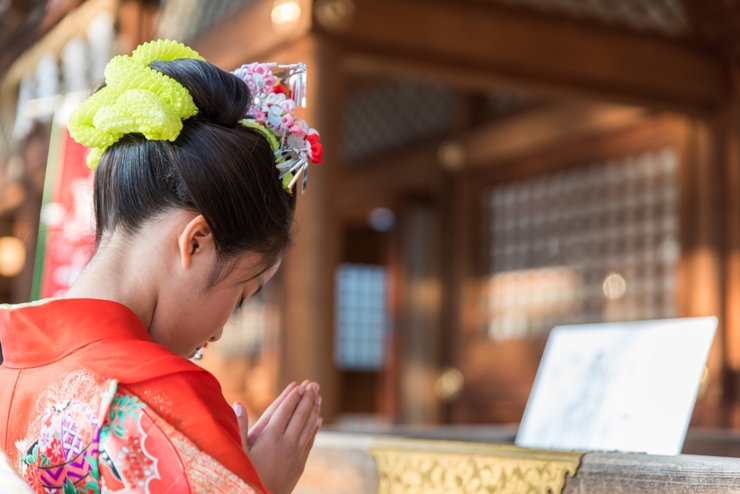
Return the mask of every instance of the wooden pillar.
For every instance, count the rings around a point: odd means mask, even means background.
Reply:
[[[731,91],[729,101],[720,108],[721,125],[720,130],[724,154],[724,200],[725,255],[724,278],[725,294],[725,336],[727,368],[725,388],[729,411],[729,424],[734,428],[740,428],[740,68],[735,60],[730,66]]]
[[[129,54],[139,45],[157,38],[156,29],[157,15],[159,10],[158,3],[152,0],[124,0],[120,5],[118,9],[119,39],[118,51],[125,54]]]
[[[725,365],[724,338],[722,236],[722,158],[719,122],[715,114],[690,120],[686,145],[681,156],[681,233],[682,257],[679,269],[682,299],[679,303],[681,317],[717,316],[720,322],[708,361],[708,381],[696,404],[692,424],[699,426],[724,426],[726,422],[723,382]]]
[[[305,62],[308,67],[308,108],[298,110],[309,123],[320,131],[325,151],[323,165],[311,165],[307,193],[298,197],[293,246],[285,257],[282,268],[283,294],[283,323],[280,385],[309,378],[320,383],[323,399],[322,414],[327,422],[334,418],[338,405],[338,374],[333,361],[333,331],[334,273],[339,260],[340,230],[333,203],[336,170],[338,166],[338,133],[340,124],[341,84],[334,62],[336,58],[335,49],[329,42],[310,36],[297,42],[269,59],[281,63]]]
[[[401,356],[400,363],[401,419],[404,424],[434,424],[440,422],[440,407],[434,389],[439,370],[440,343],[441,285],[437,248],[438,220],[434,204],[414,202],[406,207],[401,216],[403,272],[402,314],[400,320]]]

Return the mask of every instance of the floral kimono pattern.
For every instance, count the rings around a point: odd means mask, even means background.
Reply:
[[[219,385],[213,376],[189,361],[152,342],[142,324],[128,308],[114,302],[88,299],[60,299],[19,306],[0,306],[0,334],[5,360],[0,367],[0,444],[23,478],[36,493],[53,494],[156,493],[226,493],[269,494],[242,447],[236,416],[224,399]]]
[[[16,444],[21,451],[19,470],[22,476],[36,493],[83,494],[187,492],[238,492],[257,494],[256,490],[200,451],[185,437],[164,421],[149,407],[137,397],[119,389],[115,380],[98,380],[84,372],[73,372],[65,377],[61,385],[42,395],[39,410],[43,411],[39,422],[30,424],[29,439]]]

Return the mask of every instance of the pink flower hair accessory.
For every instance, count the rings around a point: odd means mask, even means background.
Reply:
[[[279,176],[286,191],[291,194],[298,180],[302,175],[302,192],[306,189],[309,163],[318,164],[323,162],[323,147],[319,142],[319,133],[297,116],[297,108],[306,106],[305,90],[306,84],[306,65],[302,63],[287,65],[281,65],[274,63],[255,63],[243,65],[232,73],[246,82],[254,98],[251,105],[246,111],[242,124],[261,132],[269,141],[275,154]]]
[[[234,71],[235,75],[246,82],[250,90],[253,95],[264,94],[268,94],[272,93],[276,80],[268,64],[260,63],[255,63],[244,65]]]

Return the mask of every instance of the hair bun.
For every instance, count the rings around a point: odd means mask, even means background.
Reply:
[[[245,82],[232,74],[224,71],[207,62],[193,59],[179,59],[167,62],[157,61],[151,63],[150,67],[176,80],[188,89],[198,110],[196,119],[224,126],[234,126],[244,117],[251,100],[251,94]]]

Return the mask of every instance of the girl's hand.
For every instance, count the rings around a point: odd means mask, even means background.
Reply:
[[[265,428],[277,408],[293,389],[299,386],[294,382],[289,384],[276,400],[269,406],[252,427],[250,430],[248,427],[248,419],[246,411],[242,405],[237,402],[233,406],[238,420],[243,448],[247,452]],[[312,382],[307,380],[302,383],[306,386]]]
[[[293,382],[266,411],[252,429],[248,431],[246,410],[239,404],[234,405],[239,423],[243,446],[253,463],[266,487],[276,494],[289,494],[294,488],[303,472],[307,458],[322,420],[319,416],[321,398],[318,394],[319,384],[307,381],[299,386]]]

